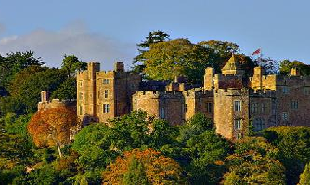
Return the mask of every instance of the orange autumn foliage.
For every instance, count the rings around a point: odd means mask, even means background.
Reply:
[[[129,167],[133,160],[136,160],[144,166],[146,176],[147,180],[150,184],[159,184],[157,185],[166,184],[185,184],[184,179],[182,179],[182,170],[178,163],[174,160],[170,158],[164,156],[159,152],[152,149],[141,150],[139,149],[135,149],[130,151],[124,152],[123,156],[118,157],[114,163],[110,164],[105,172],[103,172],[103,184],[107,185],[108,184],[123,184],[123,180],[124,174],[128,173]]]
[[[59,107],[57,108],[51,108],[41,111],[39,111],[33,115],[28,125],[28,130],[32,137],[34,144],[39,147],[55,146],[59,146],[70,142],[70,135],[71,129],[77,125],[77,117],[74,111],[64,107]]]

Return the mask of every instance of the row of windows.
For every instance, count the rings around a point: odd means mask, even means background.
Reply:
[[[110,104],[103,104],[103,113],[110,113]],[[83,115],[83,106],[80,105],[79,108],[79,115]]]
[[[290,90],[288,86],[283,86],[282,89],[282,93],[285,94],[289,94]],[[310,95],[310,87],[304,87],[303,90],[304,95]]]
[[[102,82],[104,84],[110,84],[110,79],[103,79]],[[80,87],[84,86],[83,85],[83,81],[80,81],[79,84]]]
[[[205,108],[207,113],[212,113],[213,108],[213,104],[211,102],[207,102],[209,103],[206,103]],[[186,104],[182,105],[184,106],[183,109],[184,112],[186,113],[188,109],[188,105]]]
[[[109,98],[109,90],[104,90],[104,93],[103,94],[105,99]],[[84,97],[84,94],[83,93],[79,93],[79,98],[81,101]],[[100,97],[100,93],[98,93],[98,100]]]
[[[254,119],[253,123],[254,131],[260,131],[264,129],[265,127],[265,122],[263,118],[257,118],[255,119]],[[242,130],[242,119],[235,119],[234,122],[234,129],[237,130],[235,131]]]
[[[261,111],[261,113],[265,113],[267,110],[267,105],[264,103],[261,104],[261,107],[259,105],[259,103],[252,103],[251,106],[251,113],[258,113],[259,111],[259,106]]]

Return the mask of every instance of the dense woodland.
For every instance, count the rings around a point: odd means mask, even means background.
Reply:
[[[86,69],[86,63],[81,61],[75,55],[64,56],[62,64],[59,68],[52,68],[46,67],[40,58],[35,58],[32,51],[13,52],[0,57],[0,184],[223,184],[227,185],[236,184],[310,184],[310,127],[279,127],[269,128],[259,133],[251,131],[249,136],[236,142],[232,142],[215,133],[213,122],[202,114],[197,114],[183,125],[177,126],[171,126],[166,121],[159,119],[140,111],[109,120],[108,123],[95,123],[82,127],[73,111],[66,108],[55,108],[37,112],[37,105],[42,90],[50,91],[52,98],[58,98],[64,100],[76,99],[76,89],[75,72]],[[137,45],[139,53],[134,59],[131,71],[143,75],[145,80],[172,80],[176,76],[185,76],[189,82],[197,84],[202,83],[204,68],[211,66],[218,72],[233,52],[237,56],[242,66],[250,77],[254,67],[259,65],[265,68],[267,73],[279,73],[288,74],[291,67],[297,67],[303,75],[310,75],[310,67],[302,62],[285,60],[278,62],[266,57],[257,58],[240,53],[238,45],[232,42],[209,40],[194,44],[187,39],[170,39],[169,35],[161,31],[155,31],[149,33],[145,40]],[[75,138],[69,138],[73,133]]]

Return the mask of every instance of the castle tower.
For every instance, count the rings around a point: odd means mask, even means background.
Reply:
[[[93,62],[89,62],[86,70],[78,74],[77,75],[77,113],[79,117],[84,123],[95,122],[106,122],[108,119],[123,115],[130,112],[132,109],[131,101],[133,93],[138,90],[141,80],[141,76],[137,74],[133,74],[129,72],[124,72],[124,64],[121,62],[115,62],[113,71],[100,71],[100,64]]]
[[[254,73],[252,78],[251,81],[251,85],[254,90],[262,90],[263,88],[263,83],[262,78],[264,74],[264,70],[260,65],[259,67],[255,67],[254,69]]]
[[[299,70],[296,68],[291,68],[290,73],[291,76],[300,76]]]
[[[214,124],[216,129],[216,133],[221,135],[228,139],[236,140],[241,138],[248,134],[249,128],[249,91],[245,89],[219,89],[214,92],[214,112],[213,116]]]
[[[214,75],[214,69],[211,67],[209,67],[205,69],[204,82],[204,90],[212,90],[214,87],[214,83],[213,79]]]
[[[240,69],[239,63],[237,59],[233,53],[231,58],[230,58],[222,69],[222,74],[225,75],[243,75],[244,73],[244,71]]]
[[[91,121],[95,120],[96,114],[96,98],[97,94],[96,83],[96,73],[100,71],[100,63],[94,62],[89,62],[87,66],[87,70],[84,71],[77,74],[77,112],[78,116],[81,120],[88,119]]]
[[[114,71],[117,72],[124,72],[124,66],[123,62],[115,62],[114,65]]]

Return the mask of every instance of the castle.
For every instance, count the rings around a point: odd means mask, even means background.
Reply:
[[[310,126],[310,81],[310,77],[299,76],[297,69],[292,69],[290,75],[265,74],[262,67],[254,67],[253,77],[246,77],[244,71],[233,54],[223,67],[221,74],[215,74],[213,68],[209,67],[205,69],[204,82],[203,87],[197,87],[187,84],[183,78],[176,78],[173,82],[143,81],[140,75],[124,71],[124,66],[122,62],[116,62],[113,71],[100,71],[100,63],[92,62],[88,63],[88,69],[77,74],[77,100],[76,104],[78,117],[85,123],[94,122],[105,122],[109,119],[129,113],[134,110],[143,110],[159,118],[167,120],[170,124],[175,125],[181,124],[197,113],[202,113],[214,121],[216,132],[227,138],[232,140],[239,139],[248,134],[249,130],[259,131],[272,126],[288,125],[295,126]]]

